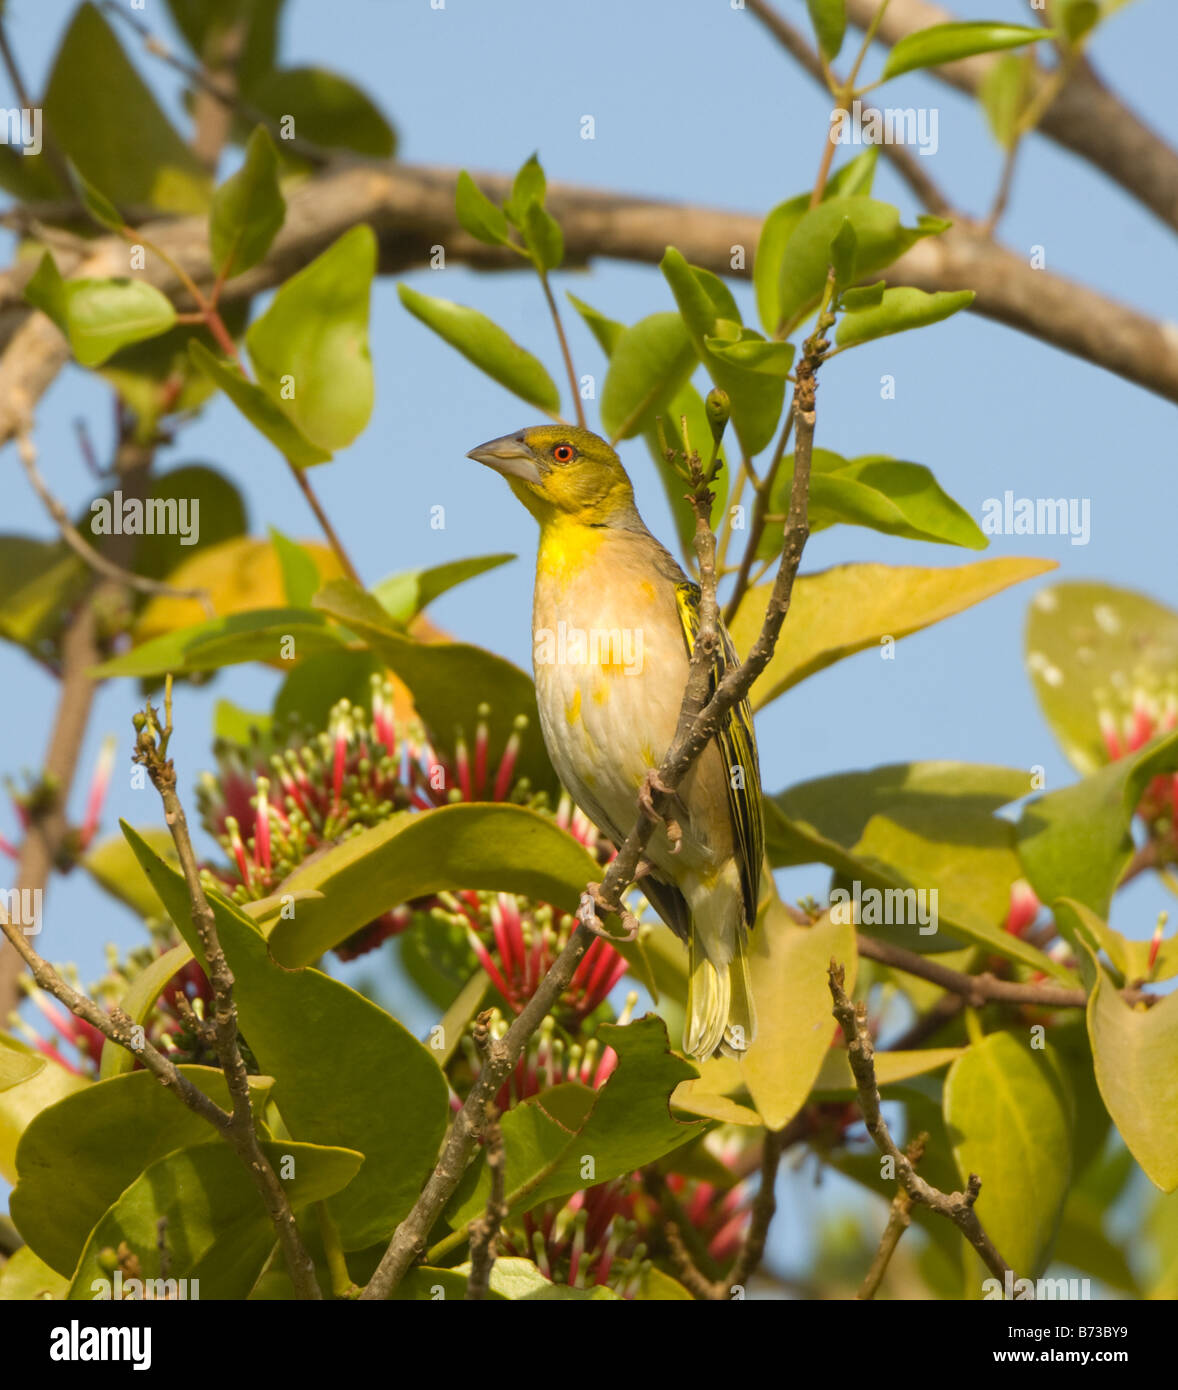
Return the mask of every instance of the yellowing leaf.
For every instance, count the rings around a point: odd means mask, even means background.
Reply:
[[[1055,568],[1057,562],[1031,558],[999,558],[951,568],[898,567],[874,563],[843,565],[796,579],[791,608],[774,656],[752,690],[753,707],[760,708],[798,682],[845,657],[878,643],[885,635],[899,639],[974,605],[1011,585]],[[771,587],[765,583],[747,594],[730,627],[738,651],[747,652],[760,632]]]
[[[777,1130],[786,1124],[806,1101],[836,1031],[827,974],[831,957],[846,966],[846,990],[853,990],[858,958],[854,926],[830,921],[829,913],[808,929],[793,923],[775,895],[762,911],[750,937],[749,958],[752,990],[757,1012],[757,1037],[740,1062],[742,1078],[765,1125]]]
[[[281,608],[286,602],[282,563],[272,541],[244,535],[207,548],[183,561],[168,576],[168,582],[178,588],[205,588],[219,616],[268,607]],[[199,600],[159,596],[151,599],[139,616],[132,633],[136,644],[202,622],[208,615]],[[342,577],[343,571],[337,558],[328,546],[306,541],[304,547],[314,560],[322,582]]]

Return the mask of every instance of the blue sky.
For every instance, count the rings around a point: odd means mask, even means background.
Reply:
[[[440,11],[424,0],[289,0],[282,61],[333,67],[367,89],[397,125],[404,160],[509,172],[537,148],[550,179],[761,213],[814,181],[830,104],[748,15],[723,0],[599,0],[592,6],[558,6],[538,0],[447,0]],[[980,521],[982,502],[1011,488],[1017,495],[1091,498],[1092,536],[1085,548],[1058,537],[995,537],[989,555],[1040,555],[1059,561],[1059,577],[1108,580],[1178,606],[1171,495],[1174,407],[1094,367],[982,319],[964,314],[931,330],[884,340],[839,357],[822,376],[816,443],[846,454],[887,453],[931,466],[944,488]],[[533,422],[530,409],[487,380],[405,313],[387,278],[374,288],[372,338],[378,402],[366,433],[313,479],[365,580],[490,550],[518,551],[519,561],[440,600],[431,613],[442,626],[528,666],[534,526],[497,477],[463,458],[473,444]],[[867,652],[810,680],[766,711],[759,725],[764,784],[770,791],[827,772],[911,759],[946,758],[1046,769],[1049,787],[1074,780],[1037,706],[1022,664],[1022,623],[1037,580],[898,645],[894,662]],[[1021,253],[1043,245],[1050,270],[1082,280],[1161,319],[1175,317],[1172,236],[1105,179],[1052,143],[1034,138],[1023,153],[1001,239]],[[161,469],[203,459],[232,474],[248,500],[253,528],[318,539],[314,522],[276,453],[220,398],[159,457]],[[1178,11],[1161,0],[1138,0],[1108,23],[1094,46],[1100,71],[1156,129],[1168,130]],[[974,213],[990,206],[1002,158],[973,102],[917,74],[888,86],[885,104],[937,107],[940,151],[924,162],[957,202]],[[41,402],[36,430],[43,472],[73,511],[94,495],[71,424],[84,416],[103,452],[111,415],[106,385],[71,367]],[[544,359],[558,381],[559,355],[537,285],[525,275],[477,275],[455,266],[405,277],[420,290],[478,306]],[[77,875],[53,884],[39,947],[54,960],[76,960],[84,980],[101,973],[105,941],[138,942],[136,922]],[[48,735],[56,687],[30,660],[4,649],[0,768],[14,774],[40,755]],[[205,688],[179,694],[174,751],[186,799],[208,756],[212,704],[223,695],[250,709],[268,706],[277,677],[239,666]],[[159,821],[151,793],[131,790],[127,767],[134,682],[114,681],[99,694],[73,806],[77,812],[103,735],[122,740],[106,823]],[[610,315],[630,321],[673,305],[657,268],[602,263],[556,280]],[[968,562],[975,556],[840,526],[811,540],[804,569],[863,559],[942,566]],[[7,27],[32,89],[40,91],[71,6],[48,0],[10,0]],[[48,537],[52,530],[10,452],[0,463],[2,527]],[[669,542],[674,533],[642,443],[623,449],[647,523]],[[1119,900],[1114,921],[1130,936],[1149,935],[1162,895],[1143,881]],[[172,73],[137,50],[134,59],[179,124],[183,118]],[[960,0],[959,17],[1024,19],[1020,0]],[[571,310],[566,317],[578,371],[601,372],[601,356]],[[896,201],[911,222],[911,199],[882,160],[875,195]],[[792,873],[789,891],[821,893],[825,870]],[[779,0],[784,13],[804,27],[803,0]],[[737,281],[733,290],[752,321],[751,288]],[[896,376],[896,399],[880,399],[881,374]],[[446,507],[446,529],[430,529],[430,506]],[[163,5],[144,15],[170,37]],[[582,115],[595,117],[596,139],[580,139]],[[0,834],[15,835],[11,813],[0,807]],[[403,1000],[411,1027],[432,1021]]]

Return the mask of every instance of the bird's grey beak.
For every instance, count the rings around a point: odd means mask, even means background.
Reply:
[[[541,482],[541,474],[535,454],[528,446],[515,436],[503,436],[483,444],[470,451],[466,456],[494,469],[506,477],[518,478],[530,484],[537,485]]]

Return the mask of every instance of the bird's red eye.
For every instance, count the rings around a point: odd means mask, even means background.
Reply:
[[[574,458],[575,450],[571,444],[565,443],[560,443],[555,446],[552,451],[552,456],[557,462],[564,463],[570,462]]]

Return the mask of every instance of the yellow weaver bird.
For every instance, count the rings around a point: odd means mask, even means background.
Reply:
[[[619,847],[637,819],[638,796],[648,790],[676,731],[699,621],[699,588],[648,530],[636,509],[632,485],[614,449],[592,432],[564,425],[544,425],[487,442],[467,455],[498,471],[540,525],[533,617],[535,683],[543,736],[555,770],[574,799],[600,830]],[[673,796],[668,814],[682,831],[674,851],[664,825],[657,826],[645,853],[652,870],[639,883],[649,902],[690,949],[689,995],[683,1050],[695,1059],[743,1053],[755,1037],[756,1021],[745,953],[747,934],[756,917],[763,848],[761,785],[751,711],[746,701],[730,711],[719,733],[693,764]],[[738,658],[724,630],[711,687]]]

